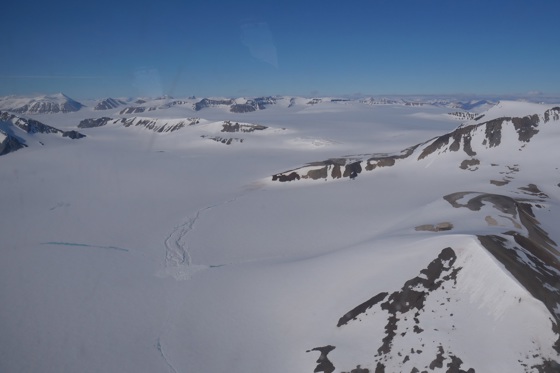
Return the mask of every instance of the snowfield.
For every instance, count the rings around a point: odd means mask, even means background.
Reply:
[[[418,101],[371,98],[359,100],[293,97],[180,99],[105,100],[78,102],[60,94],[29,99],[8,97],[0,100],[0,235],[0,372],[424,372],[560,372],[560,234],[556,226],[560,218],[560,105],[509,101]]]

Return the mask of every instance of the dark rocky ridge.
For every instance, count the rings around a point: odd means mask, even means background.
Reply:
[[[0,156],[10,153],[27,146],[24,142],[16,137],[11,135],[7,133],[2,130],[0,130],[0,134],[6,136],[0,143]]]
[[[226,100],[214,100],[205,98],[194,104],[194,108],[197,112],[205,108],[224,105],[226,106],[230,106],[234,104],[234,100],[230,99]]]
[[[451,112],[453,113],[449,113],[449,115],[457,119],[462,120],[468,121],[469,120],[474,120],[480,116],[480,114],[467,112]]]
[[[270,96],[266,97],[260,97],[253,99],[249,100],[244,104],[238,104],[230,106],[230,111],[238,113],[243,112],[250,112],[258,110],[262,110],[266,108],[267,105],[271,105],[276,103],[276,99]]]
[[[137,106],[131,106],[123,109],[118,113],[121,115],[142,113],[146,111],[151,111],[155,110],[155,107],[149,108],[151,107]]]
[[[331,178],[334,179],[346,178],[355,179],[363,170],[370,171],[375,169],[394,166],[397,161],[407,158],[412,154],[418,145],[404,150],[400,153],[391,155],[385,154],[374,154],[362,157],[352,156],[328,159],[324,161],[314,162],[310,163],[303,167],[283,172],[272,176],[272,180],[281,182],[305,179],[310,179],[314,180]]]
[[[80,128],[92,128],[104,126],[111,121],[115,119],[107,117],[100,117],[102,118],[97,118],[85,119],[81,121],[80,122],[77,127]]]
[[[5,112],[0,111],[0,122],[10,123],[14,126],[19,128],[29,134],[41,133],[48,134],[59,134],[65,137],[76,139],[85,137],[86,136],[76,131],[63,131],[54,127],[45,124],[36,120],[21,117]]]
[[[194,104],[194,109],[198,111],[206,108],[218,106],[229,106],[230,112],[237,113],[245,113],[252,112],[265,109],[267,105],[271,105],[276,103],[276,98],[269,96],[267,97],[259,97],[252,99],[247,100],[244,104],[236,103],[234,99],[221,100],[217,100],[205,98]]]
[[[231,121],[224,121],[223,123],[221,132],[241,132],[248,133],[267,129],[268,127],[262,125],[254,124],[239,123],[237,122],[233,125]]]
[[[413,333],[418,334],[421,342],[422,329],[419,318],[420,314],[426,312],[425,303],[434,291],[441,289],[452,289],[456,287],[458,273],[463,269],[454,265],[457,257],[453,248],[447,247],[421,271],[419,275],[405,282],[401,289],[391,293],[381,292],[350,310],[339,319],[336,327],[343,327],[350,323],[367,316],[369,311],[370,313],[387,312],[387,323],[385,327],[385,334],[381,339],[373,362],[367,362],[376,364],[375,372],[386,372],[386,361],[402,359],[401,351],[393,351],[393,340],[397,337],[406,334],[397,334],[398,326],[409,318],[414,321]],[[413,367],[412,371],[418,372],[442,368],[446,364],[448,372],[474,373],[476,371],[471,368],[466,370],[460,369],[463,363],[461,359],[443,348],[441,344],[437,347],[436,355],[430,364],[420,369]],[[336,348],[330,345],[324,347],[318,347],[309,351],[318,351],[322,353],[317,361],[318,365],[314,372],[335,372],[334,363],[327,358],[327,354]],[[369,372],[358,364],[356,370],[350,372]],[[410,354],[422,354],[422,350],[411,348]],[[404,358],[403,364],[412,359],[407,354]]]
[[[175,101],[170,102],[157,106],[130,106],[123,109],[119,112],[119,115],[134,114],[159,110],[167,109],[176,105],[181,105],[189,103],[188,101],[175,100]],[[143,100],[138,100],[134,102],[137,104],[142,104],[146,102]]]
[[[107,99],[102,100],[95,105],[94,110],[104,110],[113,109],[126,104],[125,102],[111,98],[107,98]]]
[[[477,236],[482,246],[503,265],[508,272],[536,299],[544,303],[550,313],[551,330],[559,337],[552,347],[560,353],[560,252],[556,244],[541,226],[534,213],[533,208],[541,208],[544,200],[549,198],[535,183],[517,189],[524,191],[532,199],[514,198],[499,194],[471,192],[457,192],[443,197],[452,207],[478,211],[484,208],[493,208],[498,211],[498,215],[511,221],[517,229],[505,228],[503,233]],[[413,360],[412,354],[422,354],[422,350],[416,347],[410,349],[410,355],[403,356],[403,349],[396,351],[393,342],[411,332],[416,333],[421,342],[425,326],[420,323],[420,315],[430,314],[430,309],[425,307],[429,298],[441,307],[451,300],[447,294],[457,287],[458,274],[463,269],[455,265],[457,257],[453,249],[447,247],[415,277],[405,282],[401,289],[392,293],[382,291],[348,311],[338,320],[337,327],[345,327],[347,324],[360,321],[371,314],[377,314],[383,311],[387,313],[387,321],[384,336],[380,336],[380,343],[373,361],[358,363],[377,364],[375,372],[386,372],[388,361],[405,363]],[[475,373],[473,368],[465,368],[462,359],[451,352],[440,343],[433,359],[426,367],[413,367],[412,372],[442,371],[461,373]],[[533,353],[532,358],[540,358],[540,363],[530,365],[521,359],[517,361],[526,371],[548,373],[560,372],[560,365],[558,361],[546,358]],[[445,291],[444,298],[435,298],[434,290]],[[336,360],[329,361],[331,365],[336,366]]]
[[[121,124],[126,127],[139,126],[159,133],[176,131],[186,126],[191,126],[199,123],[200,119],[198,118],[185,118],[181,120],[169,122],[164,119],[157,119],[136,117],[116,119],[107,117],[103,117],[97,118],[84,119],[78,124],[78,128],[92,128],[104,126],[108,124]]]
[[[513,221],[517,221],[519,226],[524,228],[526,233],[508,230],[500,234],[477,236],[482,245],[501,263],[532,296],[543,302],[554,319],[552,326],[554,332],[559,335],[554,347],[560,354],[560,258],[560,255],[557,245],[541,227],[533,211],[533,206],[542,203],[542,199],[528,200],[495,194],[468,192],[458,192],[443,197],[455,208],[466,208],[472,211],[479,211],[484,205],[488,204],[502,213],[510,216]],[[530,190],[540,190],[535,186],[529,185]],[[459,200],[466,198],[466,202],[461,203]]]
[[[560,121],[560,106],[545,111],[542,117],[536,114],[520,118],[504,117],[488,121],[483,123],[460,126],[454,131],[413,146],[393,155],[383,154],[375,154],[360,156],[347,156],[310,163],[302,167],[272,175],[272,181],[284,182],[305,179],[337,179],[347,177],[352,179],[358,176],[363,170],[370,171],[380,167],[392,167],[399,161],[410,157],[415,153],[419,153],[416,159],[421,160],[435,154],[446,152],[463,152],[469,157],[458,166],[463,169],[474,171],[481,161],[472,157],[477,155],[472,146],[474,139],[487,148],[500,147],[503,127],[512,125],[518,136],[518,140],[521,144],[530,142],[539,131],[538,127],[551,121]],[[340,171],[345,167],[345,172]]]
[[[140,126],[153,131],[161,133],[164,132],[172,132],[180,129],[186,126],[195,124],[196,121],[184,120],[172,124],[163,122],[163,124],[158,119],[141,118],[133,117],[135,118],[122,119],[115,121],[126,127],[135,126]]]

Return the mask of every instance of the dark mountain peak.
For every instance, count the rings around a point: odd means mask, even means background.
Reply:
[[[31,140],[33,135],[38,134],[53,134],[72,139],[78,139],[86,136],[74,130],[68,131],[64,131],[48,125],[36,120],[22,117],[5,111],[0,111],[0,156],[27,146],[26,138]]]
[[[94,110],[104,110],[113,109],[126,104],[124,101],[116,99],[111,98],[107,98],[100,101],[95,105]]]

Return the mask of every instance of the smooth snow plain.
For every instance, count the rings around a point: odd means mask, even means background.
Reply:
[[[465,153],[442,150],[423,160],[400,160],[395,166],[362,173],[355,179],[272,182],[272,175],[331,158],[378,153],[394,153],[454,130],[462,123],[447,114],[456,109],[434,106],[368,105],[355,101],[309,103],[281,97],[276,104],[252,113],[236,114],[221,106],[195,111],[190,103],[138,114],[118,115],[121,108],[94,112],[93,101],[77,112],[29,116],[61,130],[77,130],[88,137],[75,141],[41,133],[28,137],[28,147],[0,157],[0,235],[0,372],[348,372],[359,367],[373,372],[381,361],[386,372],[447,371],[454,356],[461,359],[461,369],[479,372],[527,372],[545,361],[558,361],[554,318],[544,304],[532,296],[480,243],[476,236],[526,230],[514,218],[487,203],[478,211],[453,207],[442,197],[457,192],[496,193],[532,199],[519,188],[533,183],[547,196],[535,215],[552,240],[560,243],[560,234],[554,229],[560,217],[560,175],[557,164],[560,121],[552,122],[529,142],[520,144],[513,132],[504,131],[500,148],[478,148],[479,168],[460,169]],[[456,253],[457,279],[429,294],[419,314],[399,313],[390,353],[378,354],[386,333],[387,311],[376,305],[344,327],[336,327],[341,316],[380,292],[394,293],[418,275],[448,246]],[[158,133],[143,127],[113,123],[97,128],[76,128],[81,119],[103,117],[120,118],[143,117],[176,123],[178,119],[200,118],[198,123],[172,132]],[[555,106],[503,101],[488,110],[486,119],[542,113]],[[221,132],[224,120],[268,126],[264,131],[228,133]],[[454,229],[439,232],[417,231],[415,226],[450,222]],[[333,369],[319,362],[321,353],[313,348],[334,345],[327,358]],[[489,182],[509,176],[508,184],[499,186]],[[236,138],[229,146],[211,138]],[[439,353],[444,364],[433,363]],[[413,332],[415,324],[424,332]]]

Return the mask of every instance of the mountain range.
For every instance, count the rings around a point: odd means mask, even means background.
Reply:
[[[0,101],[0,203],[5,212],[0,221],[3,244],[0,253],[0,371],[58,371],[243,372],[536,372],[560,371],[560,235],[555,227],[560,215],[560,173],[559,168],[560,104],[505,100],[397,97],[352,99],[343,97],[161,98],[110,98],[76,101],[62,95],[27,98],[4,97]]]
[[[213,107],[227,107],[232,113],[245,113],[264,109],[268,106],[276,104],[277,100],[286,99],[281,96],[274,97],[236,98],[204,98],[200,99],[192,98],[178,100],[168,96],[154,98],[105,98],[97,100],[87,100],[94,110],[109,110],[121,107],[120,114],[134,114],[161,109],[166,109],[176,105],[191,105],[197,111]],[[9,96],[0,97],[0,109],[18,114],[33,114],[66,113],[78,111],[86,106],[62,93],[57,94],[27,97]],[[493,101],[475,99],[467,101],[462,101],[458,99],[418,98],[400,98],[368,97],[359,99],[327,98],[318,98],[304,99],[309,106],[321,102],[332,102],[345,103],[356,101],[369,105],[396,105],[413,106],[430,105],[461,109],[467,111],[483,111],[494,105]]]

